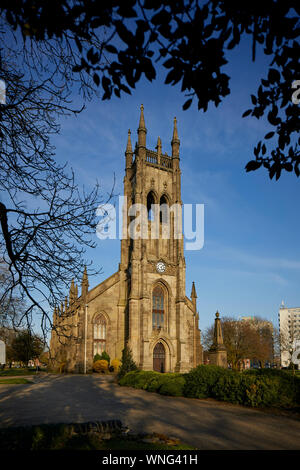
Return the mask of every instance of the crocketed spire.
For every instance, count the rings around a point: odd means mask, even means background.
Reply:
[[[177,124],[177,119],[178,118],[174,117],[174,123],[173,132],[173,136],[172,141],[176,141],[175,140],[179,141],[178,133]]]
[[[73,300],[74,302],[75,296],[75,286],[74,279],[72,279],[70,289],[69,296],[69,300],[71,304]]]
[[[178,157],[179,159],[179,151],[180,141],[178,136],[177,121],[176,117],[174,117],[174,118],[173,137],[171,142],[172,150],[172,156],[174,157]]]
[[[85,298],[88,292],[89,283],[88,280],[87,269],[85,265],[82,281],[81,288],[81,294],[83,298]]]
[[[195,290],[195,285],[194,280],[192,284],[191,298],[194,299],[192,298],[197,298],[196,289]]]
[[[126,149],[126,153],[132,153],[131,135],[131,132],[129,128],[128,132],[128,136]]]
[[[162,144],[161,139],[162,138],[158,137],[157,142],[157,153],[161,154],[162,150]]]
[[[146,136],[147,130],[145,124],[144,114],[144,110],[143,103],[140,108],[141,109],[139,125],[138,130],[138,146],[141,147],[146,147]]]
[[[138,130],[146,130],[144,115],[144,108],[143,104],[141,104],[140,109],[141,110],[140,117],[139,126]]]

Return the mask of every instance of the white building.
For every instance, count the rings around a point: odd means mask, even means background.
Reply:
[[[5,341],[0,340],[0,365],[2,365],[6,363],[6,346],[4,342]]]
[[[283,301],[279,310],[279,328],[281,344],[281,367],[288,367],[295,352],[299,348],[300,336],[300,308],[286,308]],[[295,363],[295,360],[292,361]]]

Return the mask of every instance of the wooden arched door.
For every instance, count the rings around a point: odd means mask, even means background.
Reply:
[[[165,349],[162,343],[158,342],[156,345],[153,352],[153,370],[159,372],[164,373],[165,371]]]

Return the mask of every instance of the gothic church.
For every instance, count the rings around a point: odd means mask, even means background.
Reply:
[[[160,218],[157,238],[135,239],[129,237],[121,239],[121,258],[118,271],[90,290],[86,269],[83,275],[80,297],[76,285],[72,282],[69,297],[62,306],[54,311],[50,350],[55,366],[64,361],[67,371],[80,372],[91,370],[95,354],[105,350],[112,359],[120,359],[125,342],[129,344],[134,359],[139,368],[146,370],[155,370],[161,372],[186,372],[202,362],[202,350],[196,301],[197,297],[194,282],[192,287],[191,298],[186,296],[183,237],[174,237],[174,214],[170,216],[170,238],[163,236],[164,226]],[[181,204],[181,177],[179,152],[180,142],[178,135],[176,117],[174,121],[173,137],[171,143],[172,152],[171,156],[162,153],[161,141],[158,136],[156,151],[146,149],[146,130],[143,107],[141,106],[137,143],[133,152],[129,130],[125,158],[124,195],[128,204],[124,209],[126,228],[132,219],[127,210],[132,204],[141,203],[148,207],[149,229],[151,231],[151,205],[155,204],[166,205]],[[57,332],[62,328],[67,332],[66,336],[58,337]]]

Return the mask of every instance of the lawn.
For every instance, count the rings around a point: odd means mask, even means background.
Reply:
[[[36,368],[12,368],[8,369],[0,370],[0,377],[5,376],[18,376],[31,375],[36,374]]]
[[[295,373],[295,375],[300,377],[300,370],[296,370]]]
[[[9,378],[1,379],[0,377],[0,384],[32,384],[33,382],[23,378]]]

